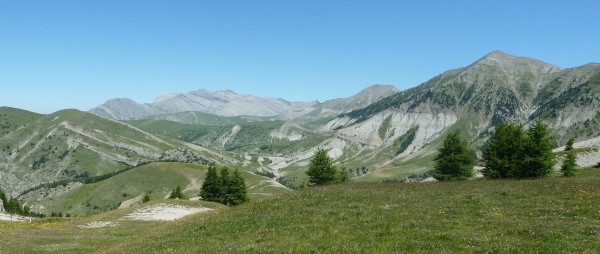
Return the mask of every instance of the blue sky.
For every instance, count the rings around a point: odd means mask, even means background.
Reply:
[[[10,106],[47,114],[67,107],[88,110],[110,99],[127,97],[145,103],[164,93],[185,93],[200,89],[219,90],[230,89],[239,93],[297,101],[323,100],[350,96],[373,84],[391,84],[403,90],[420,84],[446,70],[466,66],[494,50],[500,50],[513,55],[531,57],[562,67],[573,67],[592,62],[600,62],[600,1],[285,1],[141,1],[0,1],[0,106]]]

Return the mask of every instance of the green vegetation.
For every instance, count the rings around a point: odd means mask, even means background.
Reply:
[[[385,118],[378,130],[378,134],[381,139],[384,140],[387,132],[388,131],[390,127],[390,123],[391,121],[392,115],[390,115],[386,118]]]
[[[307,169],[306,173],[309,177],[308,185],[313,186],[325,185],[335,183],[345,182],[350,181],[350,175],[348,171],[345,167],[340,167],[339,169],[333,166],[332,159],[328,156],[327,151],[319,147],[311,159],[308,170]]]
[[[490,139],[490,144],[483,154],[485,167],[482,172],[486,178],[536,178],[548,176],[552,172],[552,168],[555,163],[555,155],[552,153],[553,143],[549,136],[547,126],[542,123],[541,120],[537,120],[525,133],[522,129],[522,126],[514,124],[501,123],[496,127],[496,131]]]
[[[30,207],[22,204],[16,198],[12,197],[8,198],[2,189],[0,187],[0,202],[2,203],[2,207],[7,213],[12,214],[16,214],[26,216],[40,217],[44,217],[44,214],[33,212],[30,209]]]
[[[73,184],[57,186],[65,191],[61,196],[52,196],[54,189],[41,188],[21,197],[24,204],[34,204],[43,206],[45,209],[40,212],[47,214],[53,212],[73,215],[74,217],[87,216],[115,209],[128,200],[144,200],[146,196],[153,201],[165,200],[173,191],[173,186],[179,186],[184,197],[196,197],[200,190],[199,184],[207,172],[207,166],[195,164],[168,162],[156,162],[132,169],[99,182],[82,185]],[[239,174],[244,178],[247,185],[247,195],[252,199],[260,199],[274,195],[289,192],[290,190],[274,184],[270,179],[240,170]],[[39,201],[38,197],[45,197]],[[189,186],[197,186],[192,188]]]
[[[576,155],[573,147],[574,141],[572,138],[567,141],[565,149],[566,155],[564,159],[562,164],[561,169],[563,176],[568,177],[575,176],[577,168],[576,159]]]
[[[220,177],[215,166],[210,166],[201,189],[200,195],[203,200],[221,203],[230,206],[238,205],[249,201],[246,184],[239,171],[236,169],[231,177],[229,174],[229,168],[225,167],[221,168]]]
[[[220,198],[221,189],[219,176],[217,172],[217,168],[214,166],[209,166],[208,171],[204,179],[203,184],[201,188],[200,196],[203,200],[208,201],[219,202]]]
[[[306,148],[316,146],[321,142],[327,138],[324,135],[311,131],[307,128],[301,127],[289,127],[289,132],[301,136],[300,140],[290,140],[284,137],[273,137],[272,133],[277,131],[286,123],[282,121],[271,121],[249,122],[240,123],[236,125],[212,126],[193,125],[161,120],[138,120],[127,122],[143,130],[160,135],[164,135],[184,141],[197,144],[203,146],[226,151],[237,152],[248,152],[254,155],[263,154],[290,153],[301,151]]]
[[[467,142],[460,137],[460,130],[454,130],[445,139],[442,147],[439,148],[438,153],[434,159],[434,166],[436,173],[434,177],[438,180],[464,180],[473,177],[473,167],[475,164],[475,155],[473,151],[468,148]]]
[[[521,171],[521,177],[529,178],[542,177],[547,176],[552,172],[552,168],[555,163],[555,155],[551,152],[554,146],[549,134],[547,126],[543,124],[541,120],[536,120],[534,124],[527,130],[527,136],[524,148],[525,153],[524,156],[524,167]]]
[[[412,128],[394,141],[394,146],[398,147],[395,154],[397,155],[400,154],[405,151],[408,147],[414,140],[416,136],[416,132],[417,132],[419,127],[417,126]]]
[[[143,200],[142,198],[142,203],[146,203],[150,201],[151,199],[150,194],[152,193],[151,191],[147,191],[144,195]]]
[[[496,126],[496,130],[490,139],[488,148],[483,153],[483,160],[485,164],[485,167],[482,172],[486,178],[515,178],[521,174],[517,173],[523,168],[523,160],[525,136],[521,125],[511,124],[501,122]]]
[[[75,216],[87,216],[101,212],[115,209],[124,201],[137,197],[143,198],[150,191],[149,197],[153,200],[161,200],[168,196],[172,190],[173,186],[186,186],[190,184],[193,179],[202,179],[206,171],[204,166],[193,164],[175,163],[157,162],[132,169],[102,181],[83,185],[79,187],[70,187],[70,190],[60,197],[48,198],[41,201],[36,201],[35,196],[27,195],[26,202],[42,205],[46,208],[45,213],[56,212],[69,213]],[[43,189],[35,191],[45,196],[50,191]],[[192,191],[184,194],[193,194]]]
[[[0,184],[5,188],[21,193],[27,189],[54,182],[66,182],[85,177],[91,178],[105,176],[155,159],[157,155],[180,146],[179,141],[166,139],[159,139],[122,123],[108,120],[89,113],[73,110],[64,110],[48,115],[40,115],[8,108],[0,108],[0,141],[0,164],[10,165],[5,172],[7,177],[1,177]],[[15,179],[10,182],[6,179]]]
[[[184,199],[185,197],[183,193],[182,192],[180,185],[176,185],[178,186],[172,190],[170,195],[169,198],[170,199]]]
[[[333,185],[305,189],[269,199],[255,201],[231,208],[215,207],[216,211],[193,215],[174,222],[150,222],[118,220],[133,209],[124,209],[100,214],[89,218],[41,220],[33,223],[14,223],[0,222],[0,248],[6,253],[39,252],[80,253],[95,252],[149,253],[164,252],[189,253],[304,253],[308,252],[321,253],[356,252],[361,253],[430,253],[434,252],[455,253],[593,253],[600,249],[598,238],[600,231],[600,194],[597,190],[597,184],[600,180],[600,170],[587,168],[577,176],[568,178],[557,177],[529,180],[483,180],[413,184],[389,183],[356,183]],[[119,221],[115,226],[83,229],[79,226],[94,221]],[[190,206],[207,206],[215,204],[200,201],[171,201]]]

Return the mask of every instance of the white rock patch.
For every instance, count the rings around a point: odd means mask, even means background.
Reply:
[[[208,211],[213,209],[208,208],[188,207],[180,205],[161,204],[138,209],[134,212],[122,218],[122,219],[127,220],[138,220],[151,221],[155,220],[160,221],[172,221],[183,217],[192,214]]]
[[[112,226],[116,225],[112,222],[108,221],[93,221],[84,225],[80,225],[77,227],[82,228],[98,228]]]

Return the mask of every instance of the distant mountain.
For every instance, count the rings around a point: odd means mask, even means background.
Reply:
[[[573,68],[562,68],[530,58],[513,56],[495,50],[468,66],[447,71],[416,87],[401,92],[390,86],[372,86],[349,98],[332,100],[306,107],[304,110],[263,119],[261,123],[246,123],[239,119],[216,119],[221,127],[182,125],[166,121],[144,120],[132,124],[150,132],[166,135],[211,148],[244,154],[247,161],[254,156],[261,160],[274,162],[256,164],[256,171],[269,170],[290,186],[301,186],[304,176],[302,172],[317,147],[325,148],[336,162],[350,169],[363,180],[400,179],[432,169],[432,159],[446,134],[450,130],[459,129],[475,150],[482,151],[498,122],[505,121],[523,124],[526,128],[532,121],[540,119],[548,125],[557,147],[563,144],[571,137],[580,142],[600,137],[600,64],[593,63]],[[588,153],[586,164],[599,162],[600,157]],[[207,117],[186,113],[189,119]],[[267,121],[273,119],[284,119],[284,121]]]
[[[383,99],[366,107],[344,114],[322,126],[320,132],[336,132],[337,137],[329,141],[327,146],[338,155],[361,154],[361,162],[365,157],[365,148],[371,155],[371,162],[386,168],[382,175],[395,176],[399,175],[388,173],[401,169],[400,165],[420,168],[424,170],[431,167],[431,159],[422,159],[434,154],[446,131],[459,128],[475,149],[483,146],[493,131],[496,124],[501,121],[515,122],[527,125],[533,120],[540,119],[549,125],[557,146],[563,144],[568,138],[572,137],[580,141],[600,136],[600,64],[593,63],[578,67],[564,69],[529,58],[511,56],[499,51],[494,51],[468,66],[445,72],[418,86]],[[346,158],[340,162],[348,164],[359,159]]]
[[[400,92],[394,86],[374,85],[349,98],[329,100],[323,103],[313,102],[290,102],[282,99],[264,98],[248,95],[241,95],[229,90],[213,92],[204,89],[185,94],[167,94],[157,97],[154,103],[146,104],[140,104],[130,99],[113,99],[89,111],[96,114],[110,119],[121,120],[127,120],[147,118],[162,119],[185,123],[204,124],[201,120],[206,119],[206,114],[210,114],[223,117],[244,117],[250,120],[261,120],[256,117],[266,118],[262,120],[277,119],[292,120],[296,118],[302,118],[306,120],[313,120],[324,117],[330,117],[366,106],[385,97]],[[216,122],[230,122],[226,119],[220,119]],[[232,118],[233,122],[238,121]]]
[[[316,104],[308,108],[301,112],[295,112],[283,118],[297,122],[309,122],[324,118],[334,117],[355,110],[366,107],[382,99],[395,94],[401,91],[392,85],[374,85],[364,89],[357,94],[348,98],[339,98],[326,101],[322,103]]]
[[[530,58],[513,56],[495,50],[468,66],[447,71],[414,88],[400,91],[392,86],[377,85],[369,87],[354,96],[326,101],[322,103],[293,103],[280,99],[263,98],[226,91],[213,92],[201,90],[186,94],[168,94],[160,96],[152,104],[140,104],[128,99],[115,99],[91,111],[96,114],[115,119],[139,119],[123,124],[81,112],[74,119],[93,119],[74,125],[75,120],[63,121],[69,111],[46,115],[4,111],[19,117],[8,117],[2,130],[9,130],[0,137],[0,148],[4,148],[0,165],[6,168],[19,168],[13,172],[31,171],[29,179],[5,173],[0,174],[0,184],[10,184],[15,179],[31,180],[41,176],[46,179],[65,178],[62,168],[78,174],[88,169],[70,161],[61,161],[76,151],[94,155],[94,163],[85,165],[133,165],[139,161],[149,161],[183,144],[212,152],[205,155],[257,174],[267,175],[291,187],[302,185],[306,177],[303,172],[317,147],[326,148],[337,163],[342,164],[363,180],[400,179],[425,172],[432,168],[432,159],[448,131],[459,129],[473,149],[482,150],[499,122],[505,121],[523,124],[526,128],[532,121],[540,119],[548,125],[557,147],[563,145],[571,137],[582,144],[598,144],[590,141],[600,138],[600,64],[592,63],[573,68],[562,68]],[[594,152],[586,155],[586,165],[600,161],[600,157]],[[46,162],[45,154],[51,154],[53,148],[58,155],[50,156],[55,162]],[[56,134],[61,142],[54,144],[47,141]],[[97,175],[106,171],[104,166],[94,169]],[[48,169],[47,173],[35,173],[41,168]],[[25,188],[10,185],[18,190]],[[4,169],[0,172],[12,172]]]
[[[194,111],[230,117],[233,116],[275,116],[285,112],[296,111],[301,111],[306,107],[315,104],[315,102],[291,102],[281,99],[256,97],[252,95],[242,95],[229,90],[213,92],[203,89],[184,94],[169,94],[158,96],[153,103],[145,104],[140,104],[130,99],[113,99],[89,111],[109,119],[124,120],[138,119],[151,116]]]

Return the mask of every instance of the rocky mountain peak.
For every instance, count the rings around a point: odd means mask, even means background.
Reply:
[[[535,76],[538,74],[543,74],[555,72],[562,70],[562,68],[549,64],[533,58],[513,56],[498,50],[496,50],[486,55],[467,68],[473,68],[480,72],[484,68],[496,68],[510,75],[518,75],[523,73],[530,72]]]

